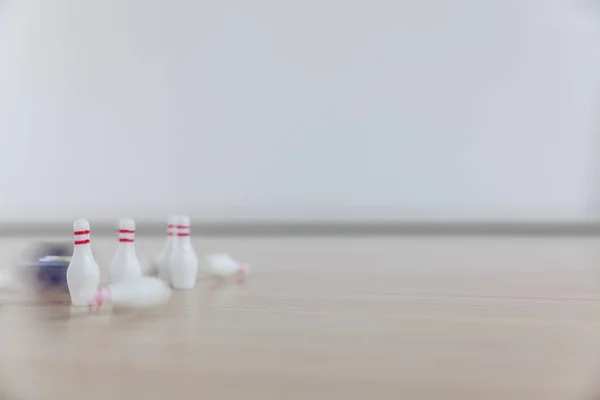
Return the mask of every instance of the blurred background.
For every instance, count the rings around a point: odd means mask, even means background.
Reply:
[[[218,399],[397,399],[400,392],[405,399],[550,400],[585,398],[581,393],[596,389],[600,333],[600,0],[567,0],[0,0],[0,389],[24,399],[138,399],[190,398],[191,392]],[[165,219],[172,214],[190,215],[201,276],[194,291],[174,291],[168,305],[147,312],[78,313],[69,306],[63,279],[70,259],[73,219],[89,219],[103,285],[116,251],[115,226],[121,217],[134,217],[137,234],[152,231],[157,235],[136,238],[135,251],[142,265],[150,265],[165,245]],[[208,255],[225,252],[253,269],[246,285],[212,282]],[[498,224],[539,226],[525,233],[586,231],[592,225],[595,237],[483,237]],[[458,234],[479,223],[472,237],[376,237],[372,232],[441,232],[453,223]],[[22,279],[14,270],[31,277],[33,291],[1,290]],[[349,233],[349,220],[360,236],[324,238],[322,233]],[[290,239],[300,226],[313,235]],[[131,289],[133,301],[148,296]]]
[[[98,3],[67,0],[2,1],[0,18],[0,221],[61,222],[80,216],[93,220],[115,220],[126,214],[139,220],[160,221],[175,211],[200,219],[230,220],[379,219],[401,221],[591,221],[600,217],[600,84],[600,9],[591,1],[541,0],[487,1],[476,0],[366,1],[216,1],[106,0]]]

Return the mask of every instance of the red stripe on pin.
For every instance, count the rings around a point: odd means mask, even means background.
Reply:
[[[119,238],[119,242],[123,242],[130,243],[134,242],[134,239],[124,238]]]
[[[119,233],[134,234],[135,232],[135,230],[120,229],[119,232]]]
[[[88,239],[84,240],[78,241],[74,241],[74,244],[77,245],[81,245],[90,243],[90,240]]]
[[[190,236],[190,234],[188,233],[178,233],[177,236],[180,237]]]
[[[82,231],[74,231],[74,235],[83,235],[90,234],[90,231],[88,230],[84,230]]]
[[[190,226],[182,225],[177,225],[176,228],[179,229],[190,229]]]

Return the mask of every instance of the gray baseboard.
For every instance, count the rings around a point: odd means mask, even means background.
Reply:
[[[252,236],[256,237],[289,236],[486,236],[576,236],[589,237],[600,236],[600,222],[493,222],[400,222],[396,221],[346,222],[309,221],[271,222],[205,222],[194,220],[192,236]],[[0,236],[36,236],[57,235],[71,237],[71,223],[0,223]],[[137,221],[137,234],[147,236],[165,236],[165,222],[149,222]],[[116,231],[115,222],[101,222],[92,221],[92,235],[97,236],[115,235]]]

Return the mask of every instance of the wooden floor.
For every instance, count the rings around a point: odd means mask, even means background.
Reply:
[[[176,293],[167,307],[141,313],[103,311],[99,314],[81,313],[59,303],[49,303],[23,295],[3,293],[0,309],[0,379],[9,399],[208,399],[223,400],[312,399],[501,400],[590,399],[596,382],[600,390],[600,240],[512,238],[499,239],[321,238],[225,238],[195,240],[195,247],[200,256],[223,250],[252,265],[253,269],[246,287],[218,286],[202,280],[194,291]],[[3,239],[0,243],[0,253],[9,265],[29,242],[37,240],[66,238]],[[113,238],[93,238],[92,246],[102,267],[106,268],[117,246]],[[161,249],[163,240],[139,237],[137,245],[139,253],[150,257]]]

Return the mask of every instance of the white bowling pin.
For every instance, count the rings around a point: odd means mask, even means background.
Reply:
[[[209,274],[215,277],[223,279],[234,277],[240,282],[245,280],[250,268],[249,265],[238,262],[229,255],[224,253],[219,253],[208,256],[205,261]]]
[[[116,254],[110,266],[110,282],[114,284],[127,279],[138,278],[142,276],[141,266],[136,254],[135,243],[135,223],[133,219],[129,218],[124,218],[120,220],[119,231],[119,241]]]
[[[198,260],[195,252],[192,246],[190,237],[191,233],[191,225],[190,218],[186,216],[178,216],[176,220],[176,237],[169,267],[170,282],[173,288],[178,289],[190,289],[194,288],[196,282],[198,270]]]
[[[98,289],[95,295],[89,298],[88,305],[90,309],[95,305],[99,309],[103,303],[108,301],[114,306],[133,308],[146,308],[156,306],[167,303],[171,296],[171,289],[167,283],[155,277],[145,276],[127,280]]]
[[[88,300],[97,290],[100,278],[100,269],[91,251],[90,236],[90,226],[89,222],[83,219],[78,219],[73,223],[74,237],[74,252],[66,272],[67,283],[71,299],[73,305],[78,306],[87,306]]]
[[[167,238],[164,246],[162,252],[158,255],[154,261],[154,267],[157,271],[158,277],[166,282],[170,283],[169,270],[169,265],[172,254],[174,248],[176,237],[176,225],[177,221],[175,216],[171,216],[168,220],[167,227]]]

